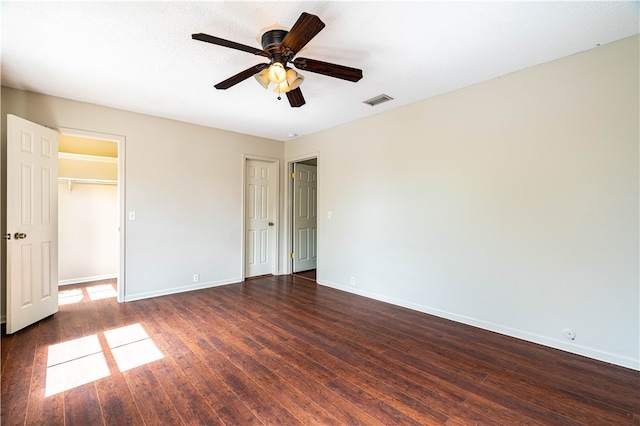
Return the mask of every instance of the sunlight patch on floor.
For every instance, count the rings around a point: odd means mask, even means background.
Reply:
[[[58,297],[58,304],[59,306],[82,302],[85,300],[91,300],[93,301],[117,297],[117,292],[113,284],[100,284],[82,288],[76,288],[65,290],[59,290]],[[85,298],[85,292],[88,297],[89,298]]]
[[[117,295],[116,291],[112,284],[105,284],[101,285],[97,285],[85,288],[91,300],[99,300],[109,298],[115,298]]]
[[[59,306],[71,304],[81,302],[83,299],[83,291],[79,287],[75,289],[65,290],[60,290],[58,294],[58,302]]]
[[[165,358],[164,356],[151,339],[140,323],[104,331],[103,333],[109,348],[104,348],[100,341],[98,333],[61,343],[48,346],[47,371],[45,389],[45,397],[57,394],[111,375],[105,356],[105,351],[110,351],[116,362],[118,369],[122,372]]]
[[[109,376],[110,372],[97,335],[92,335],[58,344],[49,346],[45,390],[45,396],[50,396],[82,385]]]
[[[132,325],[104,332],[104,333],[120,371],[126,371],[139,366],[164,358],[164,356],[149,337],[146,332],[140,324]]]

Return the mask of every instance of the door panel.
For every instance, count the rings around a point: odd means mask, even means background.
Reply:
[[[7,240],[7,333],[13,333],[58,311],[57,236],[57,170],[58,133],[52,130],[12,115],[7,115],[7,218],[6,229],[11,238]]]
[[[294,248],[293,273],[298,272],[315,269],[317,262],[317,243],[316,239],[317,235],[317,167],[315,166],[294,163],[294,222]]]
[[[246,167],[245,212],[246,219],[245,266],[245,277],[250,277],[274,273],[276,265],[277,251],[275,233],[276,214],[277,210],[276,194],[277,176],[275,163],[255,160],[247,160]]]

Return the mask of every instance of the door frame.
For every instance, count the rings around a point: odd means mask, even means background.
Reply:
[[[293,251],[293,240],[294,236],[293,223],[293,211],[294,207],[293,200],[293,181],[290,174],[293,173],[294,163],[297,163],[309,160],[316,159],[318,163],[318,176],[320,176],[320,156],[318,152],[307,154],[298,157],[294,157],[287,160],[287,166],[285,184],[284,217],[285,237],[285,251],[286,257],[283,263],[284,267],[284,274],[293,274],[293,262],[290,255]],[[320,217],[319,212],[321,211],[320,207],[320,182],[318,178],[318,195],[317,202],[318,230],[316,244],[316,248],[319,254],[319,221]],[[316,267],[316,275],[317,277],[320,265],[320,260],[318,255]]]
[[[280,192],[279,194],[281,176],[280,159],[276,158],[248,154],[244,154],[242,160],[242,186],[241,217],[241,272],[240,277],[243,282],[246,278],[247,273],[246,268],[246,231],[247,211],[246,206],[247,162],[251,160],[261,161],[271,163],[275,169],[275,182],[274,195],[275,199],[274,236],[274,241],[271,246],[274,262],[272,270],[272,275],[278,275],[280,260],[279,262],[280,232],[279,221],[281,208],[280,201]]]
[[[125,264],[126,234],[125,175],[125,149],[126,137],[124,136],[63,127],[58,127],[54,129],[61,135],[73,136],[91,139],[110,141],[117,143],[118,161],[118,180],[117,184],[118,200],[119,228],[119,254],[117,280],[117,300],[120,304],[125,301],[125,290],[126,286],[125,279],[126,266]]]

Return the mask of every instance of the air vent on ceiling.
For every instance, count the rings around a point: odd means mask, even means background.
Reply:
[[[363,103],[373,106],[392,100],[393,98],[385,94],[381,94],[373,98],[363,101]]]

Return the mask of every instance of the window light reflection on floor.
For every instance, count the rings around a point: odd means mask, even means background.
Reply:
[[[149,337],[143,327],[139,323],[103,332],[106,338],[119,369],[123,372],[142,365],[164,358],[164,356]]]
[[[156,346],[140,323],[130,325],[103,332],[109,347],[104,349],[97,334],[92,335],[49,346],[48,351],[45,393],[46,397],[101,379],[110,375],[110,371],[103,351],[111,351],[119,370],[123,372],[148,363],[165,358],[163,354]]]
[[[114,298],[118,295],[112,284],[104,284],[100,285],[97,285],[89,287],[86,287],[86,290],[89,295],[90,299],[94,301],[109,298]]]
[[[58,297],[58,305],[61,306],[80,302],[84,300],[84,290],[88,295],[89,299],[93,301],[111,298],[116,298],[117,294],[116,290],[112,284],[102,284],[83,288],[76,288],[65,290],[63,289],[59,290]]]
[[[60,290],[58,294],[58,305],[65,305],[70,304],[77,303],[83,300],[83,291],[79,287],[75,289],[65,290]]]
[[[58,344],[49,346],[47,364],[47,369],[45,389],[45,396],[50,396],[111,375],[97,335],[92,335]]]

